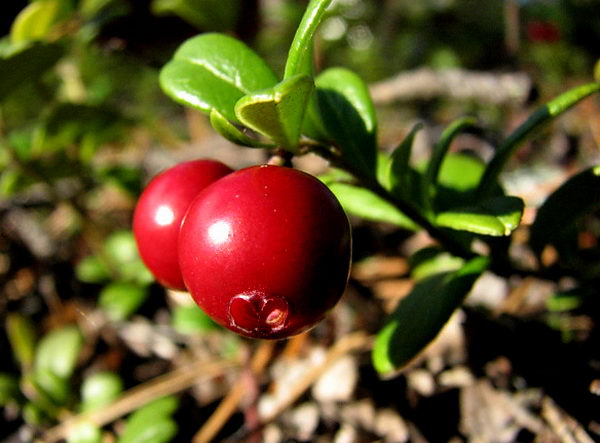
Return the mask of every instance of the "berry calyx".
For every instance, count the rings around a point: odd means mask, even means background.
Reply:
[[[233,171],[229,167],[217,161],[204,159],[181,163],[161,173],[152,179],[141,195],[134,212],[133,221],[133,230],[141,257],[159,283],[172,289],[186,290],[178,262],[178,239],[181,223],[188,208],[195,197],[209,185]]]

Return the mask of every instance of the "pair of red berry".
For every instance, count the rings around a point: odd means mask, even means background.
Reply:
[[[319,180],[307,174],[291,168],[267,165],[255,166],[234,172],[228,167],[214,160],[198,160],[180,164],[155,177],[141,195],[134,214],[133,227],[141,257],[160,283],[173,289],[188,290],[198,305],[219,324],[248,337],[276,339],[288,337],[306,330],[318,323],[340,298],[346,285],[350,263],[351,241],[349,222],[337,199]]]

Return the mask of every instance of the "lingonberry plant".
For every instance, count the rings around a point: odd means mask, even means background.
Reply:
[[[178,262],[178,252],[177,241],[181,223],[188,208],[196,196],[206,187],[232,171],[228,166],[213,160],[197,160],[179,164],[163,172],[152,180],[141,195],[134,211],[133,224],[133,230],[142,260],[160,283],[173,289],[186,290]]]
[[[423,229],[439,243],[439,249],[422,251],[413,258],[415,269],[422,267],[416,287],[384,324],[373,349],[373,363],[379,372],[390,372],[403,366],[432,340],[462,301],[480,275],[488,269],[501,275],[545,273],[549,269],[523,269],[511,262],[507,243],[496,239],[510,236],[519,224],[525,207],[521,197],[506,195],[498,178],[514,151],[538,129],[587,96],[600,90],[600,82],[579,86],[543,106],[499,145],[488,164],[470,155],[448,153],[451,142],[460,133],[477,129],[477,121],[468,117],[457,120],[442,133],[426,165],[418,168],[410,163],[412,143],[419,125],[388,155],[377,148],[377,118],[365,83],[355,74],[345,68],[330,68],[316,75],[313,63],[313,36],[331,1],[311,0],[290,49],[281,81],[262,59],[245,44],[229,36],[214,33],[200,35],[185,42],[161,72],[161,88],[176,101],[209,114],[212,127],[229,141],[252,148],[283,149],[291,156],[314,152],[329,160],[333,169],[321,178],[350,213],[373,220],[390,222],[408,229]],[[324,294],[323,309],[338,298],[326,295],[340,287],[344,266],[321,266],[337,251],[346,251],[345,235],[336,236],[321,255],[314,245],[307,251],[294,250],[305,240],[324,242],[314,217],[335,217],[338,228],[344,225],[343,217],[333,208],[330,215],[320,214],[325,209],[314,203],[301,211],[302,217],[292,218],[290,209],[274,213],[287,198],[293,201],[299,194],[285,183],[275,172],[265,185],[278,203],[274,207],[262,200],[256,183],[244,191],[242,183],[251,181],[252,169],[223,178],[192,206],[182,231],[181,264],[186,282],[199,304],[225,325],[248,335],[261,336],[270,322],[278,328],[289,306],[275,297],[302,281],[303,273],[310,277],[293,297],[294,307],[314,303],[313,291],[319,290]],[[531,246],[539,255],[549,243],[559,248],[566,234],[580,216],[598,203],[598,194],[581,196],[581,189],[600,183],[600,170],[596,167],[578,174],[546,201],[531,228]],[[302,258],[297,267],[285,264],[267,272],[286,252]],[[442,268],[419,266],[435,261],[440,253],[453,256]],[[255,237],[256,244],[235,245],[237,235]],[[293,323],[283,329],[296,333],[307,326]],[[474,244],[487,244],[487,253],[475,252]],[[310,325],[319,318],[320,314],[308,316]],[[217,206],[225,203],[228,212],[220,212]],[[212,228],[220,241],[210,240]],[[569,211],[559,209],[568,201]],[[217,246],[222,240],[228,247]],[[567,261],[561,266],[572,267]]]

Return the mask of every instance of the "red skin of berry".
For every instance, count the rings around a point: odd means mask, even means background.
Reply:
[[[317,324],[339,300],[347,283],[351,258],[351,237],[348,219],[338,201],[325,185],[312,176],[291,168],[263,165],[243,169],[226,176],[203,191],[191,205],[182,226],[179,239],[179,261],[186,285],[197,304],[218,323],[244,336],[263,339],[280,339],[303,332]]]
[[[186,290],[178,262],[178,237],[182,219],[191,203],[197,195],[209,185],[224,176],[232,172],[230,168],[220,162],[212,160],[197,160],[181,163],[171,168],[154,177],[142,193],[134,211],[133,222],[133,230],[140,254],[143,261],[153,274],[159,283],[170,288],[180,290]]]

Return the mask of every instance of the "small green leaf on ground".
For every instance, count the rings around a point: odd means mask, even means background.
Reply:
[[[75,326],[67,326],[54,330],[45,335],[40,341],[36,350],[34,367],[36,371],[45,369],[60,377],[65,379],[71,376],[75,368],[83,342],[83,338],[79,329]]]
[[[204,333],[218,328],[218,325],[201,309],[195,305],[188,306],[176,306],[173,311],[172,323],[175,330],[180,333],[183,334]]]
[[[26,370],[30,368],[33,363],[34,358],[36,337],[35,329],[31,321],[26,317],[18,313],[9,313],[6,319],[6,330],[13,354],[23,369]]]
[[[109,318],[113,321],[121,321],[126,319],[140,307],[146,299],[148,295],[148,288],[132,283],[120,282],[116,282],[104,287],[99,296],[99,305]]]
[[[377,335],[372,355],[373,364],[377,371],[384,374],[399,370],[413,359],[437,336],[452,314],[460,305],[476,280],[486,268],[488,263],[487,258],[478,257],[469,261],[457,271],[438,274],[433,275],[417,283],[411,293],[402,300],[396,310],[390,316],[385,325]]]
[[[121,379],[117,374],[106,371],[93,374],[84,379],[81,388],[81,395],[82,399],[81,406],[82,411],[85,412],[100,408],[109,405],[116,400],[123,390],[123,383]]]

